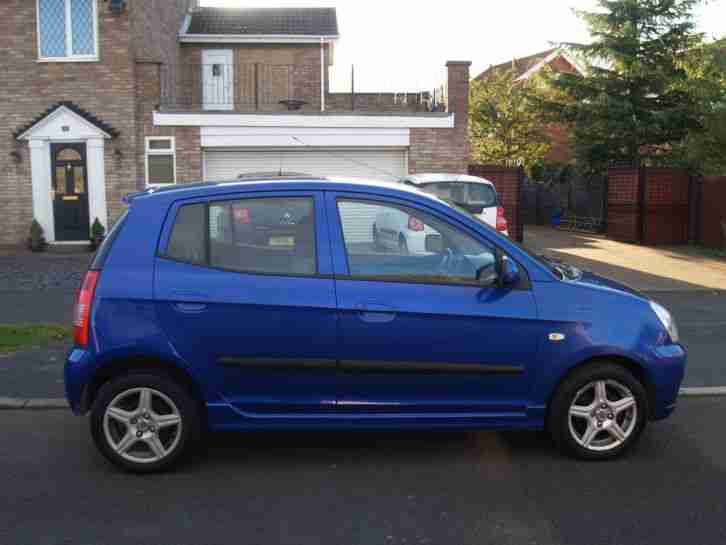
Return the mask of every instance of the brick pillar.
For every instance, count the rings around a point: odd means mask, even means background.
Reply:
[[[448,72],[448,111],[455,114],[455,126],[453,138],[456,138],[465,148],[465,156],[470,157],[469,148],[468,128],[469,110],[469,97],[470,71],[471,61],[448,61],[446,65]]]

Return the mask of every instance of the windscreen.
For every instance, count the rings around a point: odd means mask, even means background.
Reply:
[[[488,207],[497,205],[497,196],[493,187],[487,184],[466,182],[436,182],[421,185],[421,189],[434,195],[442,199],[459,204],[473,204]]]

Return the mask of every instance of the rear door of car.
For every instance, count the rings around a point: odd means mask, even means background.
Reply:
[[[327,413],[334,409],[337,390],[336,361],[336,305],[330,251],[322,194],[314,191],[248,193],[175,203],[163,232],[156,264],[154,293],[157,311],[165,332],[176,351],[205,378],[207,387],[246,416],[270,417],[274,416]]]
[[[327,192],[326,196],[339,307],[341,384],[338,411],[370,416],[372,412],[406,417],[412,414],[490,416],[518,418],[524,414],[536,361],[538,330],[535,301],[526,279],[521,285],[504,287],[482,285],[476,281],[476,270],[493,266],[495,247],[476,234],[412,202],[368,194]],[[466,248],[459,256],[429,251],[396,253],[352,238],[347,231],[356,206],[379,206],[381,211],[402,211],[429,226],[432,236],[458,237],[457,247]],[[452,258],[450,267],[442,262]],[[363,232],[366,226],[360,225],[357,230]]]

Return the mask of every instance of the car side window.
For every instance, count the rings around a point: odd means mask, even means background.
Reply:
[[[201,264],[205,262],[206,251],[204,234],[205,214],[205,203],[180,206],[167,248],[166,256],[175,260],[197,264]]]
[[[496,261],[494,249],[488,245],[480,242],[461,230],[424,212],[403,206],[363,200],[342,199],[338,201],[338,208],[346,251],[350,275],[355,278],[419,282],[476,284],[481,279],[496,274]]]
[[[315,230],[314,203],[312,198],[268,197],[209,203],[209,262],[210,266],[244,272],[275,274],[292,274],[311,275],[317,272]]]
[[[184,205],[179,208],[164,256],[178,261],[235,271],[253,273],[289,275],[314,275],[317,271],[314,202],[313,197],[264,197]]]

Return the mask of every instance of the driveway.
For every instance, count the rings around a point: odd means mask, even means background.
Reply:
[[[683,291],[726,290],[726,261],[705,256],[699,250],[685,246],[671,247],[649,247],[615,241],[596,235],[569,232],[541,226],[525,226],[525,246],[536,253],[550,254],[581,268],[592,271],[622,282],[642,291],[650,292],[663,291]]]

